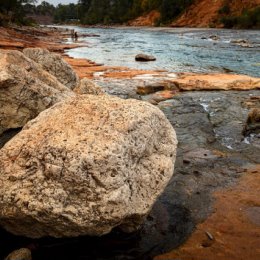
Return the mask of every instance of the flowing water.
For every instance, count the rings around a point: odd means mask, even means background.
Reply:
[[[151,28],[94,28],[66,27],[75,30],[80,33],[89,34],[95,34],[97,37],[80,37],[79,41],[86,43],[88,47],[82,47],[66,51],[71,56],[77,58],[86,58],[105,65],[120,66],[125,66],[137,69],[164,69],[173,72],[225,72],[229,71],[234,73],[245,74],[258,77],[260,76],[260,30],[229,30],[215,29]],[[144,63],[135,62],[134,56],[139,53],[145,53],[153,55],[158,59],[154,62]],[[244,47],[231,42],[240,39],[246,40],[249,44]],[[216,36],[217,40],[211,39],[211,36]]]

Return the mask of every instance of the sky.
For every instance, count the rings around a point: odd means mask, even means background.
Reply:
[[[45,1],[51,3],[49,4],[58,5],[60,3],[65,4],[72,3],[76,3],[79,1],[77,0],[47,0]],[[44,0],[38,0],[37,3],[39,4]]]

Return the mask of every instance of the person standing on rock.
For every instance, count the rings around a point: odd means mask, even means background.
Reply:
[[[76,31],[74,34],[74,38],[76,42],[78,39],[78,35]]]

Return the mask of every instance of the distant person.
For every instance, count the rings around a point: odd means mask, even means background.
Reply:
[[[78,39],[78,35],[76,31],[74,34],[74,38],[76,42]]]

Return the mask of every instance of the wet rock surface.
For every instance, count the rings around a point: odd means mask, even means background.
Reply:
[[[242,133],[243,127],[251,106],[245,106],[245,101],[248,104],[257,99],[260,91],[253,90],[244,92],[238,91],[208,91],[180,93],[170,100],[158,104],[176,130],[179,142],[177,153],[177,159],[175,167],[175,173],[166,189],[154,206],[142,228],[139,232],[128,235],[115,230],[110,234],[100,238],[83,237],[68,239],[54,239],[48,238],[37,240],[24,239],[1,232],[1,237],[8,237],[0,255],[6,255],[13,250],[16,245],[25,246],[33,244],[34,249],[33,254],[34,259],[54,259],[58,256],[62,255],[64,259],[68,259],[72,256],[77,259],[151,259],[156,255],[166,252],[180,245],[188,238],[195,226],[206,218],[212,210],[212,191],[235,184],[244,173],[245,168],[260,162],[259,154],[260,154],[259,136],[252,136],[245,138]],[[112,94],[124,94],[126,99],[132,93],[130,88],[130,93],[117,87]]]

